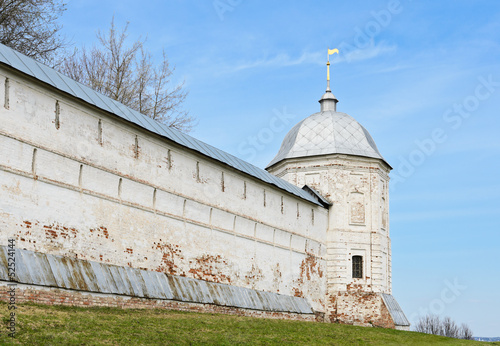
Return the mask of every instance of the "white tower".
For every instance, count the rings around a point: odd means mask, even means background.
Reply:
[[[349,115],[336,111],[337,99],[330,90],[328,61],[328,82],[326,92],[319,101],[321,105],[320,111],[306,118],[293,127],[286,136],[276,157],[271,161],[266,169],[271,173],[300,187],[313,189],[331,203],[329,210],[329,225],[327,231],[327,316],[329,320],[355,324],[391,326],[383,320],[388,318],[385,298],[392,299],[391,292],[391,250],[389,232],[389,207],[388,185],[391,166],[384,160],[367,130]]]

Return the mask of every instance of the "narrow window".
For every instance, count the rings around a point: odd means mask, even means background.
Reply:
[[[59,129],[60,127],[60,106],[58,101],[56,101],[55,108],[55,125],[56,129]]]
[[[312,214],[311,215],[311,220],[313,226],[314,224],[315,218],[314,209],[311,209]]]
[[[263,193],[263,206],[266,207],[266,191],[264,188]]]
[[[4,94],[4,107],[7,109],[9,109],[9,89],[10,87],[9,82],[9,78],[6,78],[5,81]]]
[[[103,146],[102,145],[103,143],[102,132],[102,121],[103,120],[99,119],[98,124],[98,141],[99,145]]]
[[[80,165],[79,174],[78,183],[80,188],[82,187],[83,171],[83,165]]]
[[[196,167],[196,181],[199,182],[200,182],[200,170],[199,163],[197,160]]]
[[[284,199],[282,195],[281,197],[281,214],[285,213],[284,212]]]
[[[118,197],[121,198],[122,188],[122,178],[119,179],[118,190]]]
[[[168,169],[171,170],[172,166],[172,162],[171,151],[172,150],[168,149],[167,153]]]
[[[353,278],[363,278],[363,260],[362,256],[356,255],[354,256],[352,256],[352,274]]]
[[[135,138],[134,155],[134,156],[137,160],[139,157],[139,146],[138,137],[136,134]]]
[[[156,205],[157,193],[157,189],[155,188],[153,192],[153,209],[156,209]]]
[[[247,186],[246,181],[244,181],[243,194],[243,199],[245,199],[246,201],[247,195]]]
[[[299,203],[297,203],[297,213],[296,214],[298,220],[300,216]]]
[[[37,153],[37,149],[35,148],[33,149],[32,162],[32,174],[35,175],[36,175],[36,165]]]
[[[224,176],[224,172],[222,172],[221,175],[221,188],[222,192],[225,192],[225,185]]]

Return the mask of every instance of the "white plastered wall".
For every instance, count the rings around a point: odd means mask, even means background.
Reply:
[[[48,87],[32,79],[2,67],[0,71],[0,189],[1,199],[0,244],[7,244],[8,239],[15,238],[19,247],[30,250],[158,271],[286,294],[304,295],[316,310],[324,311],[327,284],[326,271],[328,214],[327,210],[249,176],[216,161],[186,149]],[[5,79],[9,77],[8,108],[3,104]],[[56,129],[56,101],[59,108],[59,125]]]

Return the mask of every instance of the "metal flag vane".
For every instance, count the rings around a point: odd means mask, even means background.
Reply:
[[[339,50],[337,48],[333,49],[329,49],[328,47],[328,54],[327,71],[327,91],[331,91],[330,88],[330,63],[329,59],[330,55],[334,54],[335,53],[339,54]]]
[[[334,54],[335,53],[339,54],[339,50],[335,48],[336,49],[328,49],[328,62],[329,60],[329,56]]]

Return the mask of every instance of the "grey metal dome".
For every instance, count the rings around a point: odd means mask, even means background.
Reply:
[[[379,152],[375,143],[368,131],[352,117],[345,113],[337,112],[334,110],[324,110],[308,117],[297,124],[286,135],[279,151],[275,158],[268,164],[267,168],[285,159],[339,153],[381,159],[385,161]]]

